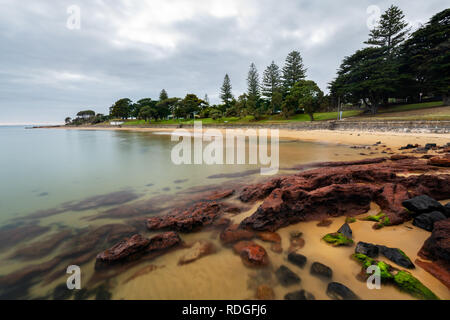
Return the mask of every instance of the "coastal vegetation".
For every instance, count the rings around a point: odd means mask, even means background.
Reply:
[[[342,117],[357,116],[363,114],[375,115],[398,111],[414,110],[433,106],[450,105],[450,96],[448,83],[450,83],[450,54],[448,48],[448,41],[450,30],[450,8],[436,14],[424,25],[412,32],[401,9],[392,5],[385,12],[376,26],[371,30],[365,47],[344,58],[335,78],[329,85],[329,94],[324,94],[314,81],[307,78],[307,70],[300,52],[294,50],[287,55],[282,69],[274,61],[263,71],[262,80],[255,64],[251,62],[247,75],[247,91],[236,97],[233,93],[232,82],[227,73],[224,78],[219,95],[221,103],[211,105],[207,95],[202,99],[193,93],[188,93],[184,98],[172,97],[163,89],[157,99],[144,98],[134,102],[128,98],[119,99],[110,107],[108,116],[91,112],[79,114],[75,119],[65,118],[66,124],[77,125],[94,124],[116,119],[126,121],[133,126],[150,122],[171,124],[188,123],[200,118],[205,123],[226,123],[230,122],[243,123],[254,121],[268,122],[330,120],[339,118],[338,111],[344,111]],[[418,117],[407,120],[421,119]]]

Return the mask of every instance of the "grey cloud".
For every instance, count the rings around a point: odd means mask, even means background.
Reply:
[[[0,23],[0,123],[21,122],[61,122],[66,116],[88,107],[104,113],[115,100],[126,96],[134,100],[145,97],[156,98],[163,87],[173,96],[181,97],[190,91],[201,97],[207,92],[213,103],[218,102],[218,92],[225,73],[230,75],[235,96],[246,90],[246,74],[251,61],[256,64],[260,73],[274,59],[281,67],[288,52],[292,50],[300,50],[308,70],[308,77],[317,82],[324,91],[332,79],[343,57],[362,47],[368,33],[366,8],[370,5],[378,5],[383,12],[392,2],[403,9],[409,21],[427,21],[431,16],[447,7],[444,0],[431,0],[426,2],[396,1],[327,0],[317,1],[295,0],[229,1],[216,2],[223,7],[205,9],[207,2],[177,0],[169,2],[151,1],[97,1],[79,0],[63,1],[1,0]],[[81,7],[81,30],[66,29],[67,7],[74,4]]]

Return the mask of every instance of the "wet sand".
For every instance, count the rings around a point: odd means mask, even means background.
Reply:
[[[332,281],[339,282],[349,287],[362,299],[381,300],[414,300],[415,298],[391,285],[382,285],[380,290],[369,290],[365,283],[356,278],[362,266],[351,258],[355,247],[333,247],[320,240],[325,234],[336,231],[345,221],[345,217],[333,218],[333,223],[327,227],[318,227],[316,221],[298,223],[278,230],[282,240],[283,253],[277,254],[270,250],[270,243],[257,240],[253,240],[264,247],[269,254],[271,265],[266,269],[252,269],[244,266],[239,256],[233,253],[232,248],[223,247],[218,239],[217,231],[212,231],[181,235],[188,244],[203,239],[212,240],[218,249],[217,253],[202,258],[188,265],[178,266],[178,260],[186,253],[181,250],[163,256],[148,263],[161,267],[156,270],[125,283],[130,276],[145,266],[141,265],[116,277],[117,286],[113,298],[118,299],[228,299],[255,299],[256,287],[260,284],[267,284],[274,289],[276,299],[283,299],[286,293],[303,289],[313,294],[316,299],[329,299],[325,292],[329,281],[309,274],[312,262],[320,262],[334,269]],[[415,227],[409,222],[402,225],[376,230],[372,229],[373,222],[358,221],[350,225],[353,230],[355,244],[360,241],[400,248],[414,261],[424,241],[429,237],[429,233]],[[287,261],[290,231],[302,231],[306,246],[298,251],[309,259],[303,269]],[[450,299],[450,291],[441,282],[419,267],[410,272],[442,299]],[[274,271],[282,264],[287,266],[301,277],[301,283],[287,288],[280,285],[274,275]],[[234,222],[238,222],[253,213],[259,202],[250,210],[234,217]],[[368,214],[378,214],[379,208],[374,204]],[[380,260],[396,265],[380,256]]]

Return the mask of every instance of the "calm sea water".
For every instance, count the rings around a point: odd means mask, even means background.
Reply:
[[[217,253],[185,266],[178,266],[178,260],[186,251],[179,250],[150,261],[143,261],[127,269],[105,273],[94,270],[95,256],[127,235],[131,230],[149,237],[153,234],[145,230],[143,219],[148,215],[164,213],[159,207],[184,206],[200,189],[212,190],[216,187],[237,184],[247,184],[266,178],[259,174],[259,166],[243,165],[174,165],[171,160],[171,151],[176,142],[172,142],[169,135],[144,132],[64,130],[58,129],[25,129],[21,127],[0,127],[0,298],[17,299],[43,298],[48,299],[69,299],[65,282],[67,278],[66,267],[72,264],[80,265],[82,272],[82,286],[89,292],[80,299],[108,298],[119,299],[245,299],[254,297],[255,285],[262,281],[274,286],[278,298],[282,298],[287,291],[273,280],[273,269],[262,272],[247,269],[229,247],[221,246],[216,229],[180,235],[188,245],[202,239],[216,244]],[[280,174],[297,172],[291,168],[296,165],[318,161],[347,160],[362,158],[358,151],[345,146],[283,140],[280,143]],[[333,266],[349,258],[352,248],[337,250],[320,243],[324,230],[309,222],[301,226],[293,225],[278,231],[283,239],[283,249],[287,251],[289,231],[302,229],[307,244],[304,251],[310,258]],[[372,298],[382,297],[381,293],[368,291],[354,278],[360,268],[356,263],[349,268],[334,269],[334,279],[348,284],[363,297]],[[326,299],[326,283],[310,276],[307,271],[301,271],[302,285],[321,299]],[[270,253],[272,266],[285,264],[285,254]],[[371,233],[370,225],[356,223],[352,228],[360,234]],[[231,219],[236,223],[253,213],[256,206]],[[409,298],[389,289],[390,297]],[[343,223],[343,218],[334,222],[333,229]],[[422,238],[423,242],[427,236],[425,232],[415,237]],[[269,250],[267,243],[258,242]],[[398,244],[407,250],[406,244]]]
[[[96,195],[105,194],[122,190],[130,190],[144,194],[161,192],[166,193],[197,185],[219,183],[221,179],[208,179],[211,175],[245,172],[260,167],[249,165],[174,165],[171,160],[171,151],[176,142],[170,142],[170,136],[150,133],[114,131],[94,131],[47,129],[26,129],[22,127],[0,127],[0,193],[2,197],[0,204],[0,222],[38,210],[50,208],[65,202],[78,200]],[[303,142],[281,141],[280,150],[280,167],[287,167],[301,163],[316,161],[326,161],[337,157],[354,156],[356,152],[345,147],[332,147],[324,145]]]

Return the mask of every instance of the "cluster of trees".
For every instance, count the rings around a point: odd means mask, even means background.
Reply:
[[[365,42],[368,46],[355,52],[352,56],[345,57],[337,73],[337,77],[329,85],[330,93],[334,101],[340,100],[342,102],[357,104],[361,102],[370,113],[377,113],[379,107],[387,104],[390,98],[395,98],[413,102],[420,101],[422,96],[434,96],[443,100],[446,105],[450,105],[450,8],[434,15],[427,23],[411,34],[403,12],[397,6],[391,6],[385,11],[376,27],[369,34],[369,39]]]
[[[251,64],[247,76],[247,91],[235,99],[232,93],[232,88],[229,76],[226,74],[221,88],[220,95],[223,104],[219,106],[217,112],[227,116],[240,116],[252,115],[255,119],[259,119],[265,114],[270,114],[281,113],[287,118],[298,112],[306,112],[313,121],[313,113],[322,106],[327,101],[323,93],[314,81],[306,80],[306,70],[300,52],[296,51],[292,51],[287,56],[284,67],[281,70],[273,61],[265,70],[261,81],[256,67],[254,63]]]
[[[78,112],[76,119],[66,118],[66,124],[100,123],[109,119],[142,119],[146,121],[166,119],[170,117],[182,119],[199,118],[243,117],[251,114],[256,119],[260,119],[263,115],[280,113],[287,118],[297,113],[307,113],[313,122],[315,112],[337,106],[337,101],[363,106],[372,113],[376,113],[379,107],[387,104],[391,97],[416,103],[423,96],[433,96],[443,99],[446,105],[450,105],[450,8],[435,15],[415,32],[411,33],[402,11],[398,7],[391,5],[381,17],[379,23],[370,32],[366,47],[345,58],[339,68],[335,79],[329,84],[330,94],[325,96],[314,81],[306,80],[306,70],[300,52],[294,51],[289,53],[282,69],[273,62],[265,69],[261,79],[255,64],[251,63],[247,77],[247,91],[236,98],[233,94],[230,77],[226,73],[220,91],[221,104],[211,106],[207,95],[202,100],[190,92],[183,99],[174,97],[170,98],[163,88],[157,101],[147,98],[134,102],[127,98],[120,99],[111,106],[109,116],[98,114],[91,110]]]
[[[218,119],[222,117],[243,117],[251,114],[257,120],[265,114],[282,113],[286,118],[298,112],[306,112],[313,119],[313,114],[325,101],[323,92],[319,88],[316,83],[310,80],[305,80],[306,72],[301,55],[298,51],[293,51],[287,56],[285,66],[281,69],[273,62],[265,69],[261,83],[256,66],[251,63],[247,78],[248,90],[236,99],[232,92],[232,86],[228,73],[224,78],[223,84],[220,90],[221,105],[210,105],[207,94],[202,100],[192,93],[187,94],[183,99],[174,97],[170,98],[163,88],[157,101],[150,98],[145,98],[135,102],[128,98],[124,98],[117,101],[110,107],[109,119],[126,119],[133,118],[148,121],[153,120],[157,121],[171,117],[180,119],[203,118],[209,118]],[[72,120],[73,124],[93,123],[92,114]]]
[[[96,114],[95,111],[91,110],[84,110],[77,113],[76,118],[72,119],[71,117],[67,117],[65,120],[65,124],[68,125],[75,125],[94,124],[101,123],[106,121],[110,118],[109,117],[102,114]]]

